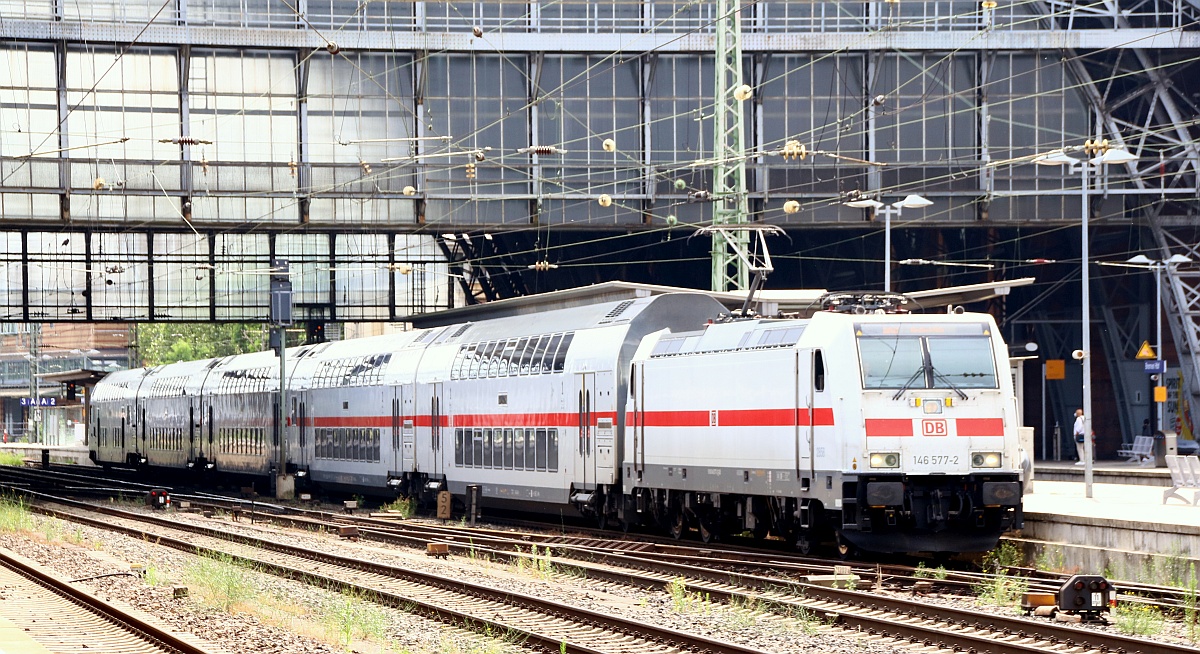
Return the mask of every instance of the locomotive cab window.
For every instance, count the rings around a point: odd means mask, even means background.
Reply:
[[[927,389],[998,388],[991,338],[986,324],[929,325],[925,324],[876,324],[855,324],[864,389]]]

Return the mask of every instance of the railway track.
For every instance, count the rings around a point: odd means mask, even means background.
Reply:
[[[271,552],[270,560],[242,551],[230,553],[275,574],[338,588],[355,588],[381,602],[423,612],[452,622],[474,621],[525,636],[530,646],[552,649],[565,642],[571,651],[672,651],[661,643],[676,643],[676,647],[717,652],[754,651],[714,641],[696,642],[693,636],[629,621],[613,625],[613,617],[499,590],[504,598],[488,597],[495,589],[286,545],[152,516],[75,503],[77,507],[160,527],[154,530],[115,525],[77,514],[42,509],[65,519],[82,521],[193,552],[229,552],[206,541],[220,539]],[[964,651],[1011,653],[1100,651],[1154,654],[1179,654],[1196,651],[1191,647],[1133,638],[1049,622],[1025,620],[930,604],[926,601],[821,586],[678,563],[639,558],[639,551],[604,555],[603,562],[571,562],[591,578],[653,588],[683,582],[688,592],[717,600],[751,602],[784,615],[802,612],[833,626],[874,636],[927,646]],[[492,549],[481,543],[449,542],[479,555],[503,557],[528,555]],[[189,538],[169,535],[167,529],[194,534]],[[198,533],[208,544],[196,542]],[[550,612],[560,616],[548,621]]]
[[[56,654],[63,653],[102,652],[106,654],[216,654],[217,650],[208,648],[107,603],[13,552],[0,548],[0,616],[50,652]],[[15,651],[24,651],[14,642]]]
[[[226,531],[195,526],[106,507],[95,507],[63,498],[42,497],[43,500],[103,514],[119,522],[41,506],[32,509],[59,518],[125,534],[184,551],[202,555],[227,557],[257,570],[335,590],[351,592],[376,602],[433,617],[457,626],[468,625],[489,633],[500,633],[537,650],[577,652],[581,654],[662,653],[701,651],[716,654],[762,654],[760,650],[591,610],[550,601],[489,586],[351,558],[252,537],[230,534]],[[155,529],[132,527],[125,523],[131,521],[153,524]]]

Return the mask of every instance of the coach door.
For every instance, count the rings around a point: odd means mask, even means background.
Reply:
[[[632,370],[631,379],[633,390],[633,425],[627,425],[628,432],[632,434],[632,441],[630,457],[639,481],[644,473],[645,459],[645,388],[645,381],[643,363],[635,363]]]
[[[392,420],[393,436],[392,441],[395,454],[395,471],[402,472],[415,470],[415,443],[414,422],[412,418],[413,398],[413,387],[409,385],[395,386],[395,394],[392,403]]]
[[[432,462],[433,468],[431,473],[435,474],[444,473],[445,465],[444,455],[446,446],[443,427],[445,419],[445,415],[443,406],[444,396],[443,383],[439,382],[429,383],[430,394],[429,405],[423,409],[428,412],[430,428],[430,446],[433,458]],[[453,443],[449,443],[449,447],[453,447]]]
[[[576,403],[578,432],[577,445],[577,458],[581,469],[576,475],[576,480],[584,487],[596,483],[593,452],[594,444],[596,373],[581,373],[576,375],[577,383]]]

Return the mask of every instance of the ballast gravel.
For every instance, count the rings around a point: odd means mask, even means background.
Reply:
[[[26,533],[0,533],[0,544],[74,579],[130,570],[132,564],[145,572],[136,576],[112,576],[81,582],[99,596],[130,605],[156,616],[176,630],[186,632],[227,651],[278,654],[334,652],[429,654],[498,654],[527,651],[511,639],[484,636],[412,614],[261,573],[244,570],[237,582],[248,585],[239,600],[217,605],[189,587],[186,597],[175,597],[174,587],[193,585],[198,574],[206,574],[199,557],[130,537],[35,515],[39,528]],[[769,652],[827,652],[833,654],[879,654],[915,651],[895,643],[825,625],[821,616],[800,614],[788,617],[715,602],[698,595],[642,590],[532,565],[519,566],[478,556],[434,559],[415,549],[337,539],[335,535],[234,521],[224,516],[209,518],[189,513],[168,513],[171,519],[341,555],[399,566],[627,617]],[[971,598],[931,597],[929,601],[980,610]]]

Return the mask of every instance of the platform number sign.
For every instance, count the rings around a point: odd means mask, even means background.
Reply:
[[[922,419],[922,436],[948,436],[948,431],[947,423],[945,419]]]

